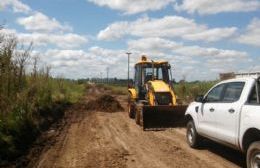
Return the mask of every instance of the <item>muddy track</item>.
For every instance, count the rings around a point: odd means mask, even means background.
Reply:
[[[212,167],[224,167],[228,168],[237,167],[242,167],[245,165],[243,155],[235,151],[209,141],[204,142],[204,145],[198,150],[189,149],[185,141],[185,128],[175,128],[158,131],[147,131],[143,132],[141,128],[134,123],[134,121],[129,119],[126,112],[122,111],[113,113],[109,113],[98,111],[85,110],[85,104],[89,101],[104,93],[104,90],[93,87],[86,94],[86,96],[82,103],[71,109],[70,115],[65,118],[66,123],[63,128],[56,131],[54,144],[46,146],[37,159],[30,163],[28,167],[73,167],[114,168],[114,167],[153,168],[192,167],[203,167],[207,168]],[[114,95],[126,110],[126,97]]]

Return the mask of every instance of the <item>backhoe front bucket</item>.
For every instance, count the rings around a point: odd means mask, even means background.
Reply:
[[[144,129],[151,128],[165,128],[174,127],[183,126],[185,122],[184,119],[184,115],[187,108],[187,106],[179,105],[175,106],[143,106],[143,127]]]

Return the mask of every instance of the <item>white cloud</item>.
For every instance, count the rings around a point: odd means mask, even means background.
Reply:
[[[215,28],[196,33],[192,34],[183,35],[183,38],[186,39],[194,41],[197,40],[201,40],[206,39],[206,41],[213,42],[211,41],[216,41],[229,37],[234,34],[237,30],[237,28],[233,27],[229,28]]]
[[[78,61],[70,60],[66,61],[60,60],[56,61],[53,61],[51,64],[51,66],[55,68],[68,67],[78,66],[79,64],[79,62]]]
[[[103,40],[113,40],[121,38],[125,35],[129,35],[141,37],[168,37],[166,38],[180,37],[184,39],[189,40],[195,41],[196,40],[212,42],[210,41],[216,41],[233,36],[237,29],[236,27],[213,28],[211,29],[205,25],[197,24],[194,20],[178,16],[166,16],[158,19],[153,19],[145,17],[132,22],[116,22],[110,25],[106,28],[104,30],[100,31],[98,35],[98,39]]]
[[[179,43],[172,41],[159,38],[145,38],[141,39],[135,40],[130,40],[128,43],[129,50],[133,50],[138,51],[149,53],[156,51],[161,52],[169,52],[174,53],[179,55],[188,56],[207,57],[211,59],[214,58],[221,58],[227,60],[225,59],[231,58],[240,59],[247,58],[248,56],[247,52],[242,52],[234,50],[226,50],[214,48],[206,48],[198,46],[186,46],[181,43]]]
[[[57,30],[64,31],[71,31],[72,29],[71,27],[67,25],[63,25],[54,18],[50,18],[42,13],[38,12],[37,12],[32,15],[27,17],[18,18],[17,21],[20,25],[24,26],[26,30],[33,31],[48,32],[52,32]]]
[[[104,6],[108,7],[112,9],[118,10],[124,12],[124,14],[134,14],[147,11],[154,11],[159,10],[165,7],[169,4],[175,1],[176,0],[148,0],[150,1],[144,0],[87,0],[90,2],[94,3],[99,6]]]
[[[87,53],[82,50],[63,50],[53,49],[49,49],[42,55],[42,59],[50,65],[56,70],[54,71],[59,71],[59,69],[63,68],[67,68],[67,72],[69,73],[71,67],[76,67],[81,64],[81,61],[86,59],[87,57]]]
[[[11,35],[17,37],[17,39],[21,42],[26,44],[30,44],[32,41],[34,46],[43,46],[52,45],[57,46],[60,48],[75,48],[79,47],[84,44],[88,42],[88,39],[85,37],[77,34],[71,33],[63,34],[43,33],[20,33],[13,29],[4,29],[0,31],[5,35]]]
[[[176,48],[182,47],[182,45],[177,43],[176,42],[154,37],[155,38],[144,38],[136,40],[129,40],[128,43],[128,47],[129,51],[134,52],[139,54],[137,55],[147,54],[154,57],[164,57],[168,54],[165,53],[168,53],[172,51],[174,49],[178,49]]]
[[[244,12],[255,11],[260,9],[260,1],[256,0],[182,0],[182,2],[180,5],[178,4],[175,5],[175,9],[178,11],[186,11],[189,13],[194,13],[196,12],[203,15],[204,14],[214,14],[224,12]]]
[[[237,41],[241,43],[250,45],[258,47],[260,47],[260,19],[258,18],[254,18],[251,22],[247,27],[247,30],[245,34],[243,34],[239,37],[238,37]]]
[[[156,60],[164,59],[170,62],[173,68],[173,77],[178,80],[182,79],[185,76],[187,80],[210,80],[218,78],[218,72],[237,71],[241,68],[240,64],[245,65],[249,57],[247,53],[233,50],[226,50],[214,48],[205,48],[197,46],[188,46],[172,41],[159,38],[146,38],[142,39],[129,41],[128,46],[129,44],[128,50],[132,52],[130,63],[131,66],[130,71],[131,78],[133,75],[133,66],[140,58],[140,54],[147,54],[149,58]],[[126,78],[127,74],[127,57],[124,50],[117,50],[102,48],[98,46],[93,46],[86,50],[80,50],[55,49],[47,50],[43,55],[44,61],[53,68],[52,73],[59,76],[63,74],[66,77],[77,79],[77,78],[88,77],[106,77],[106,68],[109,68],[109,77]],[[156,55],[161,52],[160,56]],[[152,41],[152,43],[148,43],[146,42]]]
[[[215,48],[209,48],[197,46],[187,46],[177,42],[159,38],[143,38],[136,40],[130,40],[128,43],[128,50],[131,51],[137,55],[146,54],[151,58],[156,60],[159,59],[164,59],[169,61],[174,69],[174,78],[181,79],[185,76],[189,80],[210,80],[218,78],[218,73],[223,72],[228,72],[232,71],[238,72],[242,66],[241,65],[245,66],[245,64],[249,63],[251,57],[245,52],[234,50],[227,50]],[[134,57],[135,61],[137,60],[137,57]],[[205,74],[202,72],[208,72]]]
[[[109,66],[107,65],[114,66],[116,64],[120,63],[120,59],[125,56],[125,51],[121,50],[114,50],[106,49],[96,46],[94,46],[88,49],[89,53],[90,54],[102,65]]]
[[[42,55],[42,59],[48,64],[50,64],[53,69],[53,74],[58,76],[63,75],[67,77],[75,78],[90,77],[100,77],[102,72],[104,78],[106,72],[106,68],[109,67],[110,77],[125,78],[127,73],[125,68],[127,63],[127,58],[125,55],[124,51],[120,50],[114,50],[106,49],[96,46],[94,46],[85,51],[83,50],[66,50],[52,49],[48,50]],[[63,73],[66,72],[66,74]]]
[[[129,26],[130,26],[128,22],[124,21],[126,22],[117,22],[112,24],[103,30],[99,32],[98,37],[98,39],[103,40],[111,40],[118,39],[129,33],[129,28],[130,30]]]
[[[1,34],[6,35],[16,35],[16,33],[17,33],[15,29],[9,29],[3,28],[5,29],[1,29],[0,32]]]
[[[65,34],[54,34],[36,33],[21,33],[17,34],[18,38],[21,42],[28,43],[33,42],[34,45],[41,46],[46,46],[50,44],[53,45],[57,46],[61,48],[74,48],[79,47],[83,44],[87,43],[88,42],[87,38],[80,35],[71,33]]]
[[[222,60],[225,59],[225,60],[229,58],[241,59],[249,57],[247,56],[249,55],[245,52],[242,52],[234,50],[226,50],[214,48],[205,48],[197,46],[184,46],[178,49],[174,50],[174,52],[179,54],[191,56],[205,56],[211,58],[221,58]]]
[[[3,9],[10,7],[11,7],[14,12],[19,13],[17,12],[24,13],[29,13],[31,10],[31,8],[27,5],[18,0],[1,0],[0,3],[0,10]]]
[[[66,60],[71,61],[75,60],[84,59],[86,56],[87,58],[87,53],[82,50],[61,50],[55,49],[51,49],[49,50],[44,54],[48,57],[52,57],[52,59],[59,60]]]

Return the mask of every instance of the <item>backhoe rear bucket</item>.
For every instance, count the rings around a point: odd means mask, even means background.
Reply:
[[[165,128],[174,127],[183,126],[185,121],[184,120],[184,115],[187,108],[187,106],[179,105],[177,106],[143,106],[143,128],[144,130],[148,128]]]

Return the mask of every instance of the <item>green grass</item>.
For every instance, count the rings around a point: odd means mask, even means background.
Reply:
[[[43,131],[49,128],[50,125],[60,119],[64,115],[64,111],[66,107],[70,104],[76,103],[84,95],[85,85],[83,84],[79,84],[74,81],[65,80],[61,79],[53,79],[51,78],[47,79],[39,77],[36,81],[32,81],[29,76],[27,79],[27,87],[20,92],[16,94],[17,96],[12,98],[12,102],[5,111],[2,110],[0,114],[0,167],[1,165],[1,160],[11,160],[15,159],[26,152],[27,150],[39,134]]]
[[[86,89],[85,84],[77,84],[77,82],[71,81],[62,81],[62,85],[60,82],[61,81],[53,81],[53,91],[52,98],[54,101],[58,101],[61,99],[65,100],[70,103],[76,103],[84,94],[84,90]],[[62,87],[60,86],[61,84],[62,86]]]
[[[187,82],[175,84],[172,86],[174,86],[174,90],[177,96],[177,98],[185,102],[186,103],[193,101],[196,97],[200,95],[204,95],[210,88],[218,82],[219,81],[197,81],[195,82]],[[112,84],[114,85],[108,84],[97,84],[97,87],[100,87],[105,89],[106,90],[110,90],[113,92],[111,93],[122,95],[127,95],[128,91],[126,86],[118,85]]]
[[[174,89],[176,94],[179,99],[181,99],[186,102],[189,102],[193,100],[198,96],[200,95],[204,95],[211,87],[217,83],[217,81],[201,81],[199,82],[188,82],[176,84],[174,85]]]
[[[112,84],[114,85],[108,84],[97,84],[97,87],[101,87],[105,89],[106,90],[111,90],[113,94],[122,95],[126,95],[128,94],[128,90],[126,86],[118,85]]]

